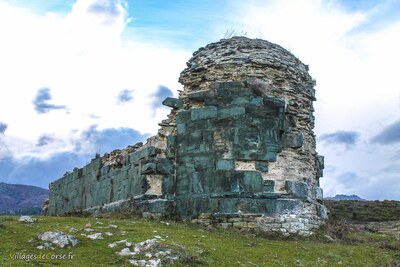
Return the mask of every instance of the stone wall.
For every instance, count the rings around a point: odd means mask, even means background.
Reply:
[[[218,224],[224,227],[251,228],[306,234],[311,229],[319,226],[326,218],[326,210],[322,203],[322,191],[319,187],[319,179],[322,175],[323,157],[317,155],[315,148],[313,105],[315,99],[314,82],[307,72],[308,67],[283,48],[263,40],[233,37],[209,45],[196,51],[179,78],[184,87],[178,99],[168,98],[162,103],[172,108],[169,117],[160,123],[161,128],[156,136],[150,138],[144,146],[139,145],[94,159],[90,164],[67,175],[51,184],[51,189],[48,214],[55,215],[84,210],[95,212],[126,209],[152,217],[169,216],[204,224]]]

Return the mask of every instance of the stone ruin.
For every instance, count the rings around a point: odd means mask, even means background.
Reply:
[[[47,215],[59,215],[84,211],[93,213],[126,210],[153,218],[167,217],[209,225],[219,225],[226,228],[253,228],[291,233],[308,234],[312,228],[320,226],[327,218],[327,210],[322,203],[322,189],[318,186],[324,165],[323,158],[317,154],[314,129],[313,102],[315,98],[314,81],[308,73],[308,66],[302,63],[288,51],[277,45],[264,40],[235,37],[210,44],[195,52],[180,76],[179,81],[184,87],[177,98],[167,98],[162,103],[172,109],[167,119],[162,121],[157,135],[148,139],[145,145],[140,143],[123,150],[116,150],[101,157],[97,155],[89,164],[70,173],[50,184],[50,195],[46,210]]]

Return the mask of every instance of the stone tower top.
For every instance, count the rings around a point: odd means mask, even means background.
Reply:
[[[269,94],[279,96],[280,88],[289,86],[295,91],[299,93],[303,93],[313,98],[315,93],[313,87],[316,84],[308,73],[308,66],[304,64],[296,57],[287,50],[276,44],[260,39],[251,39],[244,37],[233,37],[229,39],[224,39],[201,48],[197,51],[193,53],[193,57],[187,62],[187,68],[181,72],[179,81],[188,89],[195,90],[200,90],[209,86],[209,83],[217,81],[239,81],[256,79],[265,82],[271,92]]]

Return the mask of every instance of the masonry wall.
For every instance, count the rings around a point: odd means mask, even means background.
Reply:
[[[112,157],[117,155],[118,161],[110,163],[107,156],[93,159],[90,164],[74,171],[57,180],[50,185],[50,204],[48,208],[48,215],[54,215],[78,212],[85,210],[92,211],[112,211],[123,208],[131,209],[132,201],[140,202],[143,199],[147,200],[156,198],[162,195],[163,188],[163,182],[166,182],[168,175],[173,172],[172,167],[172,163],[170,160],[157,157],[160,153],[159,149],[152,146],[147,146],[123,156],[121,151],[114,151]]]

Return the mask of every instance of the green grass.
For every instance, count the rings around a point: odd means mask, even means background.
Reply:
[[[328,234],[333,235],[328,228],[319,230],[317,234],[310,238],[296,237],[269,236],[253,233],[241,233],[232,230],[212,229],[208,230],[197,226],[180,223],[166,223],[136,218],[103,218],[83,217],[43,217],[37,216],[38,222],[31,224],[17,222],[19,217],[3,216],[0,219],[0,266],[132,266],[127,261],[128,257],[119,256],[114,253],[122,248],[109,248],[107,244],[124,239],[137,243],[158,235],[165,237],[161,246],[171,248],[179,254],[182,259],[171,266],[343,266],[394,266],[400,264],[400,244],[399,237],[393,234],[382,234],[363,231],[359,232],[349,232],[341,241],[329,243],[325,242],[324,235]],[[38,244],[37,235],[45,231],[58,230],[66,232],[72,227],[77,228],[80,232],[73,234],[81,241],[76,247],[44,251],[36,248]],[[73,260],[37,260],[27,261],[11,260],[9,255],[18,252],[29,254],[40,253],[67,254],[71,251],[74,256]],[[104,235],[105,239],[101,240],[91,240],[80,235],[86,223],[91,223],[96,232],[103,232],[110,231],[116,234],[110,237]],[[99,228],[111,224],[117,225],[118,229],[106,228]],[[121,230],[127,231],[127,235],[120,235]],[[104,225],[99,225],[95,222],[100,221]]]

